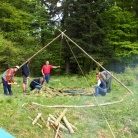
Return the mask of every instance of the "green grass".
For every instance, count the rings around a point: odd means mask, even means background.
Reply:
[[[100,106],[85,108],[68,108],[66,115],[67,119],[79,129],[73,134],[71,134],[67,131],[62,131],[61,133],[63,138],[101,138],[103,134],[106,138],[112,138],[114,134],[115,138],[137,138],[138,132],[138,114],[137,110],[138,106],[138,92],[137,94],[138,86],[136,81],[134,84],[128,87],[134,94],[134,95],[129,94],[129,92],[117,82],[118,81],[113,80],[113,89],[111,93],[109,93],[104,97],[100,96],[96,98],[92,96],[68,96],[62,97],[58,96],[50,98],[46,97],[31,95],[24,95],[21,88],[22,82],[22,78],[15,77],[15,80],[20,83],[20,88],[15,85],[12,88],[14,95],[12,96],[7,96],[3,95],[2,84],[0,87],[0,127],[2,128],[17,138],[53,138],[54,134],[53,130],[48,130],[40,120],[39,123],[44,127],[41,129],[36,125],[32,126],[32,121],[28,119],[28,115],[34,119],[38,113],[42,113],[43,119],[47,120],[49,114],[55,114],[59,113],[65,109],[63,108],[49,108],[32,105],[32,102],[36,102],[45,105],[87,105],[87,103],[100,104],[110,102],[118,101],[124,99],[122,102],[116,104],[105,106]],[[94,84],[89,84],[84,78],[76,76],[52,76],[50,82],[50,86],[56,88],[86,88]],[[126,126],[125,130],[121,131],[125,125]],[[126,125],[129,120],[130,120],[130,124]]]

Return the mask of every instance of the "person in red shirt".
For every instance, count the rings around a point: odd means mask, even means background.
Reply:
[[[59,68],[61,66],[55,66],[49,65],[49,61],[46,61],[46,64],[42,66],[42,67],[41,71],[43,76],[46,81],[47,85],[49,83],[50,77],[50,73],[53,68]]]
[[[11,87],[12,82],[13,84],[17,84],[14,80],[14,76],[17,71],[19,68],[19,66],[14,66],[16,67],[6,70],[2,75],[2,79],[4,94],[7,95],[13,95]]]

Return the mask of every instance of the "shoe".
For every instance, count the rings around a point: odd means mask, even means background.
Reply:
[[[11,96],[14,94],[11,92],[8,94]]]

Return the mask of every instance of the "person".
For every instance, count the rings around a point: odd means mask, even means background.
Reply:
[[[41,90],[44,80],[43,77],[39,77],[41,78],[34,79],[30,84],[31,91],[35,89]]]
[[[49,65],[49,61],[46,61],[46,64],[42,66],[42,67],[41,71],[43,76],[46,81],[47,85],[49,83],[50,77],[50,73],[53,68],[59,68],[61,66],[55,66]]]
[[[99,73],[98,75],[97,73],[96,78],[98,82],[96,86],[95,87],[95,91],[94,96],[98,96],[99,94],[103,96],[105,96],[107,91],[106,85],[104,81],[101,79],[100,78]]]
[[[28,80],[30,72],[29,67],[29,65],[30,61],[27,61],[22,67],[23,83],[22,85],[23,89],[23,92],[27,92]]]
[[[111,90],[112,76],[110,75],[111,74],[106,71],[101,71],[103,72],[98,72],[98,75],[103,79],[106,84],[107,90],[108,93],[112,91]]]
[[[13,95],[12,88],[11,89],[11,84],[16,84],[18,83],[14,81],[14,76],[17,71],[19,68],[19,66],[15,66],[15,67],[8,69],[2,74],[2,79],[4,94],[7,95]]]

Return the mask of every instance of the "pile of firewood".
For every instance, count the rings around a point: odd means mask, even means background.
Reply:
[[[36,125],[35,124],[39,126],[41,128],[42,128],[44,127],[40,124],[38,122],[39,119],[44,123],[48,130],[52,129],[50,128],[54,129],[55,133],[55,138],[59,138],[57,137],[61,138],[61,136],[60,131],[62,130],[69,131],[71,134],[75,132],[76,130],[77,132],[77,128],[68,121],[65,115],[65,114],[67,111],[67,109],[64,109],[64,111],[60,113],[60,115],[59,116],[55,115],[56,116],[49,114],[49,115],[47,119],[47,120],[46,122],[42,116],[42,113],[38,113],[37,117],[34,119],[32,119],[29,115],[28,118],[32,121],[32,125]]]

